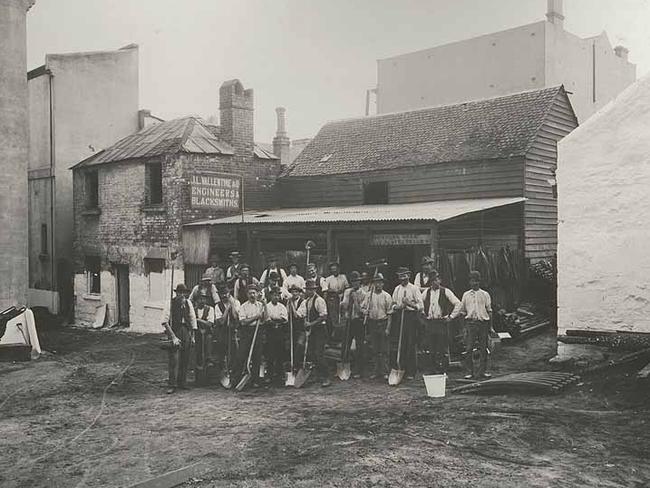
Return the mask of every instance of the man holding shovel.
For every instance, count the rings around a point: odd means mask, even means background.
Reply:
[[[222,366],[221,382],[225,387],[230,388],[233,380],[232,375],[233,359],[237,349],[236,332],[240,302],[230,295],[226,282],[220,282],[216,284],[220,298],[220,300],[215,307],[215,320],[217,327],[217,345],[219,358],[219,362]]]
[[[256,329],[258,329],[259,323],[264,321],[265,311],[263,303],[258,300],[258,288],[256,284],[249,284],[247,288],[248,296],[248,300],[240,306],[239,313],[239,329],[240,344],[236,371],[241,371],[243,376],[250,375],[250,380],[254,386],[259,386],[259,369],[261,358],[261,338],[256,336]]]
[[[423,311],[424,333],[424,345],[428,349],[430,361],[426,368],[426,372],[430,374],[446,374],[449,363],[449,333],[448,329],[450,322],[460,314],[461,303],[451,290],[442,287],[439,273],[435,270],[430,271],[430,287],[422,295],[424,307]]]
[[[395,371],[405,372],[408,380],[414,380],[417,368],[417,334],[419,322],[419,313],[424,309],[420,289],[410,282],[411,271],[404,266],[397,269],[397,276],[400,283],[395,289],[392,296],[394,312],[390,332],[392,337],[391,344],[397,347],[391,347],[391,368]]]
[[[328,387],[332,384],[329,378],[328,365],[324,355],[324,349],[328,338],[328,334],[326,326],[328,312],[325,300],[315,293],[319,286],[313,278],[306,281],[305,299],[301,304],[296,315],[304,319],[304,325],[306,333],[309,338],[308,354],[316,364],[316,374],[321,383],[321,387]]]
[[[266,340],[265,345],[266,349],[264,354],[269,364],[271,381],[281,379],[284,373],[283,368],[285,353],[285,337],[288,321],[288,313],[286,307],[279,301],[280,287],[270,289],[267,295],[269,300],[265,306],[265,318]]]
[[[176,295],[171,301],[170,308],[166,312],[162,323],[171,343],[169,350],[169,385],[168,394],[174,393],[177,388],[186,389],[186,382],[187,372],[189,368],[191,347],[194,343],[197,326],[196,316],[193,305],[188,299],[189,291],[184,284],[178,284],[175,290]]]
[[[361,279],[360,274],[356,271],[352,271],[349,276],[349,279],[351,287],[344,291],[341,307],[348,331],[343,343],[343,364],[349,363],[351,345],[354,339],[356,347],[354,370],[353,378],[357,379],[363,376],[366,358],[365,331],[364,315],[362,309],[362,305],[364,301],[365,295],[361,289]]]
[[[208,368],[214,365],[212,354],[212,348],[213,336],[215,325],[215,310],[212,306],[208,305],[208,290],[201,289],[195,299],[195,313],[198,329],[196,356],[196,384],[203,384],[207,382],[208,372]]]
[[[363,311],[369,333],[371,346],[374,357],[374,374],[370,375],[370,379],[381,378],[388,379],[388,338],[390,331],[390,318],[393,311],[393,304],[392,297],[383,289],[384,285],[384,277],[382,273],[377,273],[373,280],[373,286],[369,294],[366,294],[363,306]]]

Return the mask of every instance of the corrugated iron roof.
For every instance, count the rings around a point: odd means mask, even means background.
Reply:
[[[465,214],[518,203],[525,201],[523,197],[507,198],[473,199],[401,204],[368,205],[358,206],[278,209],[263,211],[253,211],[245,212],[243,223],[249,224],[350,222],[434,220],[440,222]],[[233,216],[190,223],[185,226],[197,226],[231,224],[242,224],[242,214]]]
[[[206,127],[207,123],[196,117],[186,117],[159,123],[143,129],[136,133],[122,139],[110,147],[99,152],[77,164],[73,167],[89,166],[139,158],[144,158],[180,152],[206,154],[235,154],[231,146],[218,138]]]
[[[395,113],[330,122],[323,126],[317,135],[304,149],[284,173],[284,177],[299,177],[364,172],[448,162],[499,159],[524,155],[557,96],[566,96],[563,87],[559,86],[488,99]]]

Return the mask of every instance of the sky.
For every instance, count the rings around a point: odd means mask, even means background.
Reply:
[[[28,69],[43,65],[45,54],[114,49],[133,43],[140,45],[140,106],[165,119],[188,115],[212,116],[218,114],[218,89],[223,81],[236,77],[255,92],[255,129],[257,141],[270,142],[275,132],[275,106],[286,106],[289,136],[294,139],[312,137],[326,121],[364,115],[366,89],[376,86],[376,60],[542,20],[546,11],[546,0],[150,0],[38,0],[27,16]],[[591,36],[606,30],[612,45],[622,44],[630,49],[630,61],[636,63],[638,77],[650,71],[650,0],[564,0],[565,29],[579,36]]]

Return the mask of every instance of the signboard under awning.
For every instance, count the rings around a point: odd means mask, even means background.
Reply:
[[[199,174],[192,175],[190,182],[191,207],[223,211],[239,211],[241,200],[241,188],[242,182],[241,177],[235,175],[219,174]]]
[[[374,246],[396,247],[401,246],[426,245],[431,245],[431,237],[430,233],[376,233],[372,235],[369,245]]]

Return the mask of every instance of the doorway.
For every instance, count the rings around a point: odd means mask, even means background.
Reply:
[[[114,272],[116,279],[117,312],[117,323],[119,326],[128,327],[130,323],[130,294],[129,271],[129,266],[122,264],[114,264]]]

